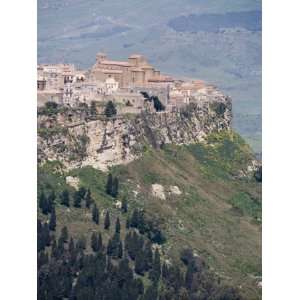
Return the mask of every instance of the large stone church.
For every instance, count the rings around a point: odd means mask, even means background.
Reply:
[[[152,83],[162,83],[172,81],[169,77],[161,75],[159,71],[149,64],[144,56],[135,54],[130,56],[127,61],[121,61],[109,60],[106,55],[102,53],[98,53],[96,57],[96,64],[92,68],[91,73],[94,78],[98,81],[105,81],[109,78],[114,78],[118,82],[120,87],[127,87],[146,86]]]

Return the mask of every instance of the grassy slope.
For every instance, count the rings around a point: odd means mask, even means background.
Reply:
[[[253,158],[248,147],[239,136],[231,133],[211,134],[206,145],[202,144],[186,146],[176,146],[170,145],[159,151],[155,151],[150,148],[145,152],[142,158],[127,165],[114,167],[111,171],[119,176],[121,184],[121,194],[128,197],[130,210],[136,206],[146,207],[146,211],[161,218],[168,239],[164,247],[165,252],[174,260],[178,259],[178,253],[184,246],[188,245],[201,255],[205,256],[211,268],[227,282],[240,287],[247,299],[260,299],[260,292],[256,287],[256,281],[255,276],[261,276],[261,232],[260,227],[261,205],[261,186],[251,179],[234,179],[237,171]],[[113,200],[104,193],[106,174],[89,167],[82,169],[71,171],[70,175],[79,177],[82,185],[90,188],[93,196],[101,209],[109,208],[115,217],[119,212],[113,206]],[[77,235],[89,233],[98,228],[87,221],[92,217],[84,210],[68,209],[58,207],[58,219],[59,227],[66,223],[73,234]],[[51,168],[42,167],[39,174],[39,189],[48,182],[56,189],[61,190],[64,186],[63,176],[49,175],[53,169],[53,163]],[[179,196],[166,193],[166,200],[161,200],[151,196],[151,186],[154,182],[161,184],[167,189],[169,185],[177,185],[182,192]]]

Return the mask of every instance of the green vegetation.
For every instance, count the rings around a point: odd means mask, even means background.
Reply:
[[[106,105],[104,113],[106,116],[107,117],[111,117],[116,115],[117,113],[116,107],[115,106],[113,102],[112,101],[108,101],[108,103]]]
[[[207,143],[198,145],[190,145],[186,147],[193,155],[204,167],[206,171],[212,175],[224,176],[228,178],[232,175],[237,175],[240,171],[245,169],[250,162],[255,158],[250,148],[240,136],[232,131],[223,131],[219,133],[210,134],[207,139]]]
[[[66,135],[68,131],[68,129],[64,127],[58,126],[54,126],[56,127],[42,128],[38,128],[38,135],[45,139],[48,139],[53,136],[61,134],[64,135]]]
[[[165,106],[163,105],[158,97],[159,96],[148,96],[150,95],[146,92],[144,92],[142,91],[141,93],[145,99],[145,101],[153,102],[154,109],[158,112],[163,111],[165,110]]]
[[[136,228],[138,232],[150,241],[161,242],[163,259],[167,258],[175,265],[183,266],[179,255],[185,246],[193,249],[220,278],[223,284],[233,286],[242,286],[240,292],[247,299],[261,299],[260,291],[257,287],[257,276],[261,276],[261,231],[260,227],[261,209],[261,185],[252,174],[245,177],[238,177],[240,170],[247,170],[247,166],[254,156],[245,142],[235,133],[229,131],[210,135],[206,143],[184,146],[167,145],[158,151],[148,147],[142,158],[129,164],[111,168],[110,173],[112,178],[118,178],[118,194],[116,198],[107,193],[108,174],[89,167],[64,172],[58,162],[47,163],[38,169],[38,184],[39,196],[43,191],[45,199],[54,191],[56,196],[54,201],[56,209],[56,232],[60,232],[64,226],[68,226],[69,235],[76,241],[84,238],[89,245],[90,236],[86,233],[93,233],[101,226],[101,241],[106,244],[110,241],[112,251],[117,257],[120,252],[118,241],[113,239],[111,232],[116,232],[116,222],[119,217],[121,240],[125,238],[125,228]],[[86,191],[79,208],[74,207],[75,190],[64,182],[67,175],[79,178],[80,187],[84,187]],[[152,195],[152,185],[156,182],[164,187],[166,199],[162,200]],[[69,194],[69,207],[61,204],[61,194],[66,189]],[[155,281],[155,272],[142,281],[145,287],[152,287],[151,279]],[[168,191],[170,186],[177,186],[182,194],[174,194]],[[39,211],[39,218],[44,221],[51,217],[51,210],[46,215]],[[142,273],[145,266],[144,261],[138,261],[137,273]],[[115,208],[116,199],[122,202],[122,207]],[[88,209],[86,205],[87,198],[93,203]],[[95,205],[99,211],[99,224],[97,224],[97,215]],[[94,236],[93,243],[97,249],[97,240]],[[109,223],[108,228],[104,230],[104,223]],[[47,244],[47,231],[46,227],[45,242]],[[163,235],[162,241],[159,232]]]
[[[258,200],[254,199],[252,199],[250,195],[246,194],[247,193],[240,192],[232,197],[229,201],[230,204],[232,204],[233,208],[239,211],[243,215],[252,217],[256,220],[260,222],[261,220],[261,204]]]

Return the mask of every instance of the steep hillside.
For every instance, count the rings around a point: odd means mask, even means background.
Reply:
[[[55,201],[57,220],[57,232],[66,224],[71,235],[78,239],[82,235],[88,238],[93,230],[101,230],[106,242],[109,237],[108,231],[102,230],[103,226],[91,223],[91,213],[85,208],[66,207],[60,204],[59,194],[66,189],[73,195],[75,188],[82,186],[89,190],[100,211],[100,224],[103,224],[104,214],[107,209],[111,214],[113,222],[118,215],[121,219],[121,223],[124,227],[127,217],[136,208],[143,208],[151,220],[158,224],[167,240],[161,245],[162,259],[170,262],[174,265],[181,264],[179,259],[181,250],[186,247],[193,249],[195,255],[202,257],[209,266],[211,271],[220,278],[222,283],[231,285],[238,289],[245,299],[261,299],[259,284],[261,273],[261,185],[253,178],[253,171],[255,167],[251,150],[241,137],[229,130],[208,134],[204,141],[188,145],[166,144],[156,150],[150,145],[145,144],[143,156],[127,164],[111,167],[110,174],[119,180],[119,191],[116,199],[107,194],[106,185],[109,173],[88,167],[84,167],[67,171],[59,161],[45,162],[38,170],[38,184],[39,194],[55,191],[56,195]],[[126,198],[128,203],[128,213],[121,213],[119,201]],[[40,219],[45,220],[45,216],[39,213]]]

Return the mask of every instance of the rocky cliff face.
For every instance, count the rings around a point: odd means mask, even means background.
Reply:
[[[58,160],[68,169],[89,165],[105,171],[109,166],[128,163],[141,156],[146,146],[150,145],[157,149],[168,143],[183,144],[196,143],[202,141],[207,134],[213,131],[225,130],[229,128],[232,120],[231,101],[229,97],[221,97],[208,101],[189,105],[183,109],[175,112],[146,113],[135,115],[118,116],[110,119],[100,116],[91,118],[85,109],[63,109],[54,113],[38,113],[38,159],[40,164],[48,160]]]

